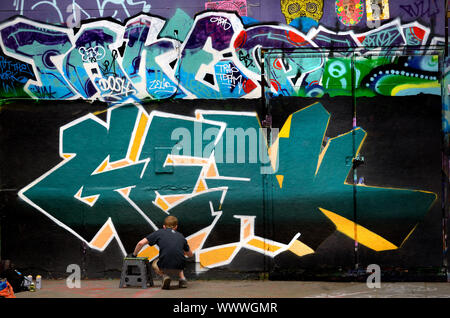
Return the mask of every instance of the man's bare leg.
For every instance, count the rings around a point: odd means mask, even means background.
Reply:
[[[184,271],[182,269],[179,273],[179,287],[182,288],[186,288],[187,286],[187,281],[184,275]]]
[[[159,268],[157,264],[158,260],[159,259],[155,259],[152,263],[152,267],[156,274],[160,276],[164,276],[164,274]]]

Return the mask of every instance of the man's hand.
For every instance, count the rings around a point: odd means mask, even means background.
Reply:
[[[129,253],[127,256],[127,258],[135,258],[138,256],[133,254],[134,253]]]
[[[133,253],[127,257],[131,257],[136,258],[142,248],[147,244],[148,244],[148,240],[145,238],[138,242]]]
[[[191,252],[190,248],[188,252],[184,251],[184,253],[185,257],[189,258],[193,256],[194,255],[192,251]]]

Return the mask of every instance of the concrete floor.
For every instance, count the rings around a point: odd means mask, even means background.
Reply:
[[[190,281],[187,289],[178,289],[178,281],[172,281],[171,290],[161,290],[161,280],[155,280],[154,286],[144,289],[136,287],[119,288],[119,279],[108,279],[104,280],[81,280],[81,288],[68,288],[65,280],[43,280],[41,289],[34,292],[24,292],[16,293],[16,298],[180,298],[298,298],[450,298],[450,283],[432,283],[420,282],[406,283],[402,282],[396,283],[381,283],[381,288],[369,289],[365,283],[353,282],[349,283],[325,282],[284,281],[232,280],[198,280]]]

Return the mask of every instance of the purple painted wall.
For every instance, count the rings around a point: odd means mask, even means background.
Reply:
[[[0,21],[15,15],[20,15],[43,22],[63,24],[73,15],[73,3],[82,9],[81,19],[93,18],[112,17],[120,21],[141,12],[145,12],[165,18],[171,18],[177,9],[181,9],[193,18],[198,12],[204,11],[206,0],[121,0],[99,0],[95,1],[89,0],[48,0],[44,1],[10,0],[2,2],[2,9],[0,13]],[[389,0],[390,19],[400,17],[402,23],[416,21],[428,26],[432,29],[432,33],[439,35],[444,35],[445,21],[445,2],[437,0]],[[249,17],[265,23],[272,22],[287,23],[281,11],[280,1],[274,0],[247,0],[247,11]],[[324,0],[323,13],[320,24],[326,27],[340,31],[350,29],[337,20],[334,0]],[[366,15],[364,14],[360,22],[351,28],[354,32],[367,29]]]

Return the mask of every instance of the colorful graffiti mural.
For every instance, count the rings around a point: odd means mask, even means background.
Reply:
[[[286,19],[286,21],[288,24],[297,18],[302,17],[307,17],[317,21],[322,17],[323,13],[323,0],[281,0],[281,10]]]
[[[205,5],[205,9],[208,10],[216,10],[231,11],[235,11],[238,15],[243,16],[247,16],[247,1],[245,0],[235,0],[231,1],[227,0],[229,1],[218,1],[206,2]]]
[[[127,251],[121,242],[120,235],[124,227],[144,227],[149,231],[156,230],[168,213],[183,219],[183,231],[196,255],[196,259],[203,267],[212,268],[230,263],[241,248],[245,248],[273,257],[286,251],[302,256],[313,253],[322,242],[336,230],[376,251],[398,249],[435,200],[437,195],[424,191],[373,187],[358,184],[358,224],[353,218],[352,185],[344,183],[350,168],[345,159],[352,151],[355,135],[358,149],[363,145],[366,133],[360,128],[328,140],[325,146],[321,149],[330,114],[318,102],[290,116],[268,149],[264,139],[251,133],[260,131],[260,123],[255,113],[197,110],[194,118],[153,111],[149,114],[138,104],[127,104],[108,108],[106,123],[90,113],[60,128],[60,151],[61,163],[20,191],[20,198],[83,241],[90,247],[101,251],[115,238],[125,256]],[[264,219],[262,173],[268,176],[275,185],[273,194],[275,235],[270,239],[264,238]],[[146,247],[139,255],[153,258],[158,255],[157,247]],[[79,231],[81,223],[96,228],[98,232]],[[245,148],[239,142],[240,137],[250,137]],[[218,245],[217,235],[226,232],[226,236],[220,237]],[[247,151],[239,160],[239,151]],[[212,232],[216,238],[212,241],[208,240]],[[385,220],[381,225],[376,219]],[[302,165],[294,164],[300,160]]]
[[[67,1],[55,0],[46,0],[30,2],[23,0],[12,0],[13,8],[18,14],[23,15],[30,12],[36,12],[39,16],[39,12],[45,11],[47,16],[51,17],[54,15],[58,22],[63,24],[67,23],[70,27],[78,26],[81,20],[104,17],[112,17],[118,19],[125,17],[129,17],[137,12],[149,12],[151,8],[151,4],[147,1],[121,0],[98,0],[89,4],[74,0]]]
[[[438,55],[399,57],[372,57],[368,58],[358,57],[353,60],[349,57],[331,57],[324,58],[320,55],[304,57],[298,54],[290,58],[290,54],[285,54],[283,58],[278,54],[274,54],[268,59],[273,67],[269,69],[271,88],[271,93],[275,96],[301,96],[320,97],[327,93],[331,96],[350,95],[373,97],[377,95],[392,96],[399,96],[414,95],[419,92],[440,95],[441,91],[438,68],[439,59]],[[296,69],[286,71],[286,61],[292,65],[301,59],[301,65]],[[351,79],[354,77],[352,69],[358,74],[355,82]],[[300,69],[304,78],[296,77]],[[387,65],[386,60],[390,60],[392,62]],[[351,91],[354,84],[355,90]]]
[[[389,47],[419,46],[440,40],[430,35],[430,29],[416,22],[402,25],[398,19],[364,33],[343,32],[336,33],[321,26],[311,29],[306,35],[291,26],[267,25],[245,26],[237,15],[231,13],[207,12],[198,15],[193,21],[180,11],[169,21],[145,14],[129,19],[124,25],[109,21],[85,22],[75,34],[73,29],[36,22],[20,17],[0,25],[1,48],[8,59],[29,65],[28,72],[21,75],[19,83],[26,82],[22,89],[32,98],[65,100],[79,98],[113,103],[122,102],[132,95],[137,101],[173,98],[194,99],[261,98],[261,48],[303,49],[308,48],[315,49],[327,47],[341,48],[352,47],[366,58],[358,59],[356,65],[359,75],[357,85],[369,95],[380,94],[384,95],[397,94],[397,91],[383,89],[376,72],[384,72],[383,78],[399,75],[385,73],[392,70],[400,72],[407,82],[414,82],[414,90],[410,84],[408,94],[434,91],[437,86],[438,64],[436,60],[430,64],[429,56],[419,52],[412,63],[404,62],[401,57],[396,57]],[[285,58],[273,62],[276,73],[266,80],[274,85],[275,91],[294,96],[310,96],[303,88],[314,86],[314,94],[350,94],[349,85],[341,84],[338,89],[331,82],[340,80],[339,67],[343,76],[349,76],[343,61],[323,57],[309,63],[284,53]],[[191,29],[187,30],[180,24],[190,20]],[[8,89],[1,92],[6,97],[11,95]],[[375,61],[370,57],[374,55],[379,56]]]
[[[367,14],[367,19],[368,21],[381,20],[389,19],[389,1],[387,0],[366,0]]]
[[[336,12],[340,22],[341,22],[345,25],[352,25],[356,24],[360,22],[363,16],[364,10],[364,3],[360,0],[337,0],[336,3]]]
[[[392,17],[400,9],[388,1],[333,1],[331,7],[321,0],[280,0],[278,9],[288,24],[259,22],[246,16],[253,8],[244,0],[201,2],[201,8],[208,9],[192,18],[179,8],[167,19],[149,12],[155,5],[149,1],[97,1],[92,12],[74,0],[69,11],[61,12],[61,2],[41,1],[27,9],[25,1],[15,0],[14,5],[20,15],[0,23],[0,96],[4,102],[19,98],[40,101],[100,102],[106,110],[95,113],[89,112],[52,128],[59,131],[59,163],[20,187],[18,198],[95,251],[103,252],[114,242],[124,256],[135,246],[129,244],[130,228],[145,232],[157,230],[168,213],[178,217],[201,270],[230,265],[244,249],[272,259],[285,253],[298,258],[314,254],[327,239],[338,233],[376,253],[399,250],[404,245],[439,198],[429,187],[388,186],[346,182],[354,161],[366,141],[367,132],[355,123],[331,139],[325,135],[333,116],[320,102],[297,108],[284,119],[279,131],[261,121],[256,111],[244,111],[192,108],[189,115],[145,109],[146,103],[165,101],[274,99],[278,97],[304,97],[308,100],[324,97],[399,98],[421,94],[438,96],[442,94],[441,66],[444,38],[431,27],[415,21]],[[33,20],[21,14],[45,6],[55,12],[61,24]],[[409,15],[434,16],[433,1],[429,1],[429,10],[404,4],[399,7]],[[321,24],[330,9],[343,32]],[[381,23],[375,28],[344,29],[356,25],[364,19]],[[152,259],[157,257],[159,248],[146,246],[139,255]],[[443,131],[450,132],[447,93],[444,105]],[[371,11],[374,5],[382,7],[380,12]],[[448,58],[444,77],[448,81]],[[353,197],[357,188],[358,200]]]
[[[4,97],[14,97],[24,95],[23,87],[30,78],[33,78],[34,74],[29,64],[18,62],[7,58],[0,55],[0,88],[3,93]]]

